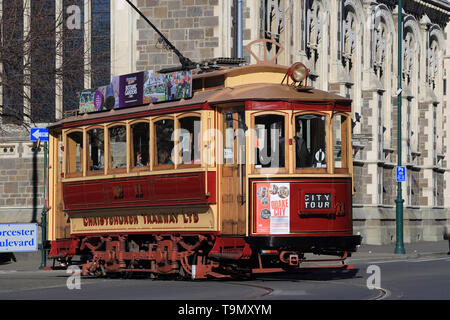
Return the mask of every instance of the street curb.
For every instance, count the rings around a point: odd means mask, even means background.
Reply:
[[[386,260],[386,261],[393,260],[409,260],[427,257],[430,258],[435,258],[448,256],[450,258],[450,252],[418,252],[416,253],[396,254],[374,253],[356,254],[346,260],[346,261],[350,262],[363,261]]]

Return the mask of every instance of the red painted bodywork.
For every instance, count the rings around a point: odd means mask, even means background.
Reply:
[[[102,179],[86,181],[69,182],[63,183],[63,195],[65,210],[99,209],[132,206],[189,205],[202,204],[211,204],[216,202],[216,177],[215,172],[209,172],[208,177],[208,195],[206,194],[205,181],[205,172],[132,177],[122,178]]]
[[[290,182],[290,234],[281,236],[325,236],[352,235],[352,191],[351,193],[352,182],[350,178],[307,178],[309,179],[285,180],[281,180],[275,179],[261,182]],[[305,193],[332,194],[332,209],[305,209],[304,197]],[[256,205],[251,210],[253,219],[252,226],[254,235],[263,236],[274,236],[274,234],[256,234]],[[254,185],[252,191],[254,202],[257,198],[257,189]]]

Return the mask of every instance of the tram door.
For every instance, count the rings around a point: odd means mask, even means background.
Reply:
[[[229,109],[222,112],[223,155],[221,166],[221,200],[222,231],[224,234],[241,235],[245,235],[246,228],[245,213],[245,203],[246,199],[245,192],[245,158],[245,132],[246,128],[245,123],[245,115],[244,108],[240,109]]]

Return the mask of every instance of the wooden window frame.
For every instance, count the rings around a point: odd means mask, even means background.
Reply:
[[[175,136],[174,146],[175,150],[181,149],[176,155],[176,161],[174,161],[177,169],[192,168],[201,168],[203,163],[202,158],[202,148],[200,143],[200,163],[196,163],[186,164],[182,163],[182,159],[181,148],[177,147],[181,142],[178,133]],[[180,120],[186,118],[190,117],[194,117],[199,118],[200,122],[200,141],[202,141],[202,114],[201,112],[186,112],[188,113],[176,114],[175,119],[176,125],[174,122],[174,127],[181,130],[181,125]],[[178,132],[178,130],[174,132]]]
[[[85,128],[85,142],[86,146],[85,159],[86,176],[90,176],[105,175],[107,171],[106,170],[107,159],[105,159],[107,155],[107,148],[106,141],[107,133],[106,126],[103,124],[99,125],[95,125]],[[89,170],[89,163],[90,159],[89,154],[90,145],[88,137],[89,130],[90,131],[94,129],[102,129],[104,133],[104,142],[103,140],[104,146],[104,166],[103,170]]]
[[[151,150],[152,158],[152,171],[165,170],[171,170],[176,169],[176,163],[177,159],[172,159],[173,164],[161,164],[163,165],[158,164],[158,159],[156,129],[156,123],[163,120],[172,120],[174,124],[174,133],[177,127],[177,122],[174,114],[170,115],[166,115],[157,117],[151,119],[151,134],[150,139],[152,142]],[[175,147],[176,141],[173,141]]]
[[[119,173],[127,173],[129,165],[129,158],[128,154],[130,138],[129,140],[129,132],[127,123],[123,122],[116,122],[114,123],[110,123],[105,125],[105,151],[107,151],[105,164],[106,174]],[[126,135],[125,147],[126,157],[126,164],[125,168],[112,168],[111,150],[110,143],[110,128],[121,127],[125,127]]]
[[[331,123],[331,132],[333,136],[331,141],[333,142],[332,148],[333,152],[333,165],[334,173],[350,173],[350,164],[352,157],[351,149],[352,151],[351,142],[351,121],[350,123],[351,116],[350,114],[341,112],[337,112],[332,114],[332,120],[336,116],[342,116],[346,118],[344,122],[341,122],[341,156],[342,167],[336,168],[334,164],[334,133],[333,120]],[[342,148],[345,144],[345,152],[343,152]],[[342,136],[343,132],[345,132],[344,136]]]
[[[63,136],[63,140],[64,150],[65,150],[63,159],[64,163],[63,167],[64,169],[64,177],[67,178],[83,177],[85,170],[85,168],[84,153],[86,149],[85,138],[85,130],[82,129],[84,128],[74,128],[76,129],[71,129],[64,132]],[[82,135],[83,148],[81,148],[80,153],[80,158],[81,172],[71,172],[68,167],[69,163],[68,158],[70,155],[70,150],[68,138],[69,134],[73,133],[76,132],[80,132]]]
[[[257,111],[250,114],[250,126],[251,130],[250,143],[250,148],[246,150],[248,150],[250,159],[251,167],[251,173],[256,174],[285,174],[289,172],[290,159],[289,158],[289,135],[290,129],[289,118],[290,114],[289,111],[278,111],[272,110],[270,111]],[[255,168],[256,163],[255,146],[256,133],[255,124],[255,118],[259,116],[263,116],[266,115],[274,115],[283,116],[285,120],[284,124],[285,150],[285,160],[284,167],[272,168]]]
[[[131,172],[151,171],[152,165],[152,149],[151,145],[152,137],[152,122],[150,118],[146,118],[144,119],[140,119],[134,120],[128,124],[129,130],[129,147],[128,149],[130,162],[129,160],[130,173]],[[148,165],[139,167],[133,166],[135,162],[134,155],[134,139],[132,126],[140,123],[147,123],[149,127],[149,133],[148,138],[149,136],[148,146],[149,150],[148,159]]]
[[[334,153],[330,150],[332,150],[332,136],[331,127],[332,125],[331,120],[331,116],[329,112],[317,111],[305,110],[300,111],[294,111],[292,114],[292,119],[291,123],[292,131],[292,137],[294,141],[296,126],[295,120],[297,116],[310,114],[313,115],[325,116],[325,130],[326,138],[325,136],[326,150],[326,168],[296,168],[296,143],[294,143],[293,150],[293,163],[294,173],[301,174],[322,174],[333,173],[333,165]]]

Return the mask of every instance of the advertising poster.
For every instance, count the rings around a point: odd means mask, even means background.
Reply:
[[[119,81],[119,108],[134,106],[143,104],[143,90],[144,76],[144,72],[139,72],[120,76]]]
[[[156,75],[151,71],[146,71],[144,87],[144,103],[154,103],[184,99],[191,97],[191,72],[188,71],[184,72],[179,72],[161,75]]]
[[[290,230],[290,183],[274,183],[264,182],[262,183],[255,183],[256,193],[256,233],[273,234],[289,234]]]
[[[113,77],[109,85],[102,86],[95,88],[83,90],[80,95],[79,112],[80,113],[94,112],[99,111],[108,110],[119,107],[119,83],[120,77]]]
[[[100,111],[141,105],[145,104],[172,101],[190,98],[192,94],[192,81],[191,72],[187,71],[167,74],[155,74],[153,70],[146,71],[112,77],[110,84],[94,88],[83,90],[80,94],[79,113],[83,113]]]

